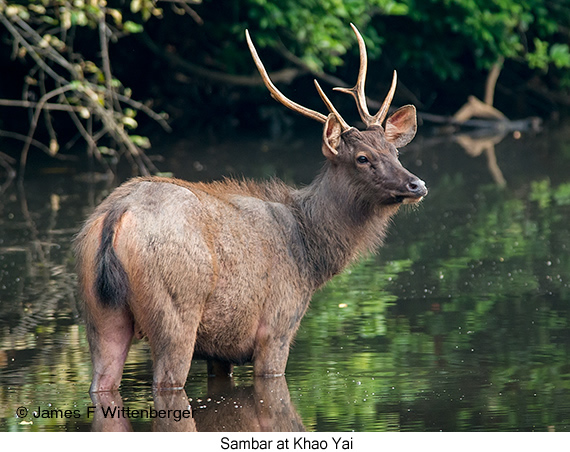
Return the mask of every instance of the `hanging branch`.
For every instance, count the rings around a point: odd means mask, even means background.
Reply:
[[[23,180],[28,153],[30,147],[32,142],[39,118],[39,117],[43,110],[43,104],[52,98],[73,89],[71,85],[66,86],[62,87],[45,94],[39,101],[36,108],[24,146],[21,152],[20,163],[20,173],[19,178]]]
[[[36,102],[22,100],[4,99],[0,99],[0,106],[18,107],[29,108],[36,108],[39,104]],[[73,111],[77,112],[81,110],[81,107],[56,103],[46,103],[42,106],[43,110],[68,111]]]
[[[100,68],[91,62],[85,61],[73,49],[73,40],[65,38],[70,24],[61,23],[57,29],[62,39],[66,39],[65,47],[55,34],[41,35],[34,27],[35,22],[41,24],[43,19],[25,6],[20,5],[15,7],[28,12],[31,18],[24,20],[14,11],[6,15],[7,5],[6,0],[0,0],[0,22],[10,33],[14,47],[13,58],[29,55],[35,64],[27,75],[31,81],[37,78],[40,98],[39,102],[11,99],[0,99],[0,106],[30,108],[33,113],[21,153],[19,179],[23,179],[31,145],[38,143],[34,138],[40,115],[44,115],[50,139],[50,146],[43,146],[53,157],[60,149],[52,123],[53,111],[67,111],[71,120],[87,145],[87,154],[94,157],[109,170],[110,167],[99,150],[98,141],[108,137],[114,142],[117,149],[131,161],[139,174],[147,175],[158,170],[125,127],[135,128],[138,123],[123,110],[127,106],[132,110],[141,111],[157,122],[167,131],[171,130],[164,114],[158,114],[142,103],[132,99],[126,94],[118,81],[113,77],[109,52],[109,42],[114,33],[106,20],[108,16],[117,19],[118,10],[105,7],[83,11],[90,23],[97,27],[100,58]],[[65,9],[82,8],[82,5],[68,4]],[[58,15],[53,19],[64,20]],[[89,72],[83,74],[86,67]]]

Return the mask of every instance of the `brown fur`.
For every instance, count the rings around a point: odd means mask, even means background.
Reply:
[[[152,177],[134,179],[117,188],[93,213],[77,237],[76,248],[80,285],[85,305],[87,329],[94,369],[91,391],[109,391],[119,387],[124,363],[133,334],[148,336],[154,364],[154,388],[183,388],[193,356],[211,361],[210,369],[231,372],[231,365],[253,361],[255,376],[276,376],[284,373],[291,343],[315,290],[344,268],[361,253],[372,250],[381,243],[389,220],[404,200],[419,201],[427,192],[423,183],[400,165],[394,145],[386,139],[382,127],[376,126],[362,132],[352,128],[338,136],[336,118],[328,116],[322,147],[328,162],[313,183],[302,189],[291,188],[279,181],[260,183],[228,179],[207,184]],[[400,142],[408,131],[410,119],[398,114],[398,121],[390,125],[392,133]],[[367,163],[357,160],[365,155]]]

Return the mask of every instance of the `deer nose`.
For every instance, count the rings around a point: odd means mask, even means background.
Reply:
[[[411,193],[418,196],[423,196],[427,195],[427,189],[425,183],[425,182],[418,178],[415,178],[407,183],[406,186],[407,190]]]

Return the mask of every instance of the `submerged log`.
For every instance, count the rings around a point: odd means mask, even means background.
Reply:
[[[438,115],[426,113],[418,112],[418,118],[425,122],[430,123],[450,126],[447,132],[451,134],[456,132],[462,128],[468,128],[493,129],[499,131],[513,132],[516,131],[540,131],[542,126],[542,119],[538,117],[531,117],[517,120],[479,119],[469,119],[461,122],[456,120],[451,116]]]
[[[474,96],[469,96],[467,101],[454,115],[450,117],[418,113],[418,117],[425,121],[441,124],[445,124],[451,127],[446,133],[454,133],[463,128],[473,128],[492,129],[499,133],[503,133],[519,131],[540,131],[543,119],[536,117],[531,117],[524,119],[511,121],[506,115],[493,106],[495,87],[502,68],[503,60],[501,56],[490,70],[487,79],[485,87],[485,101],[480,100]]]
[[[452,116],[453,120],[459,123],[463,123],[473,117],[486,118],[493,118],[502,121],[508,121],[508,119],[502,112],[490,105],[481,101],[474,96],[469,96],[467,102]]]

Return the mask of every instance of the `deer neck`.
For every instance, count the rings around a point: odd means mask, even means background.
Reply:
[[[352,183],[346,173],[328,162],[324,169],[310,185],[294,193],[294,209],[296,213],[305,250],[304,262],[308,275],[318,288],[335,275],[339,273],[357,257],[363,253],[375,250],[382,242],[390,217],[398,210],[397,205],[381,206],[373,203],[367,193],[363,193],[361,188]]]

